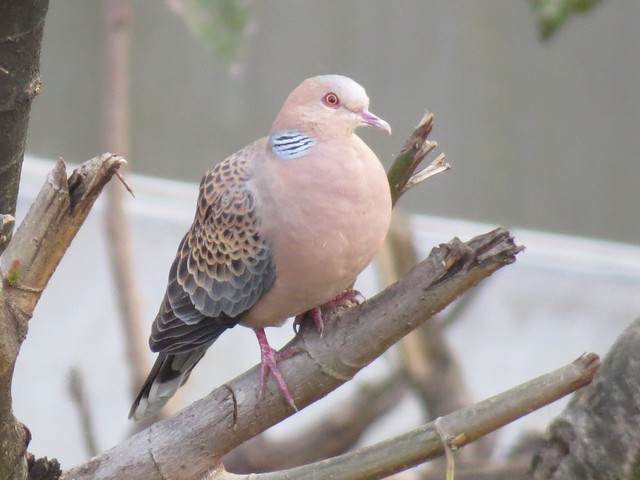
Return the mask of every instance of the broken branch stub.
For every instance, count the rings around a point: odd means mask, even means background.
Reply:
[[[20,309],[30,316],[41,293],[96,200],[102,189],[125,160],[117,155],[106,153],[81,164],[68,179],[64,162],[60,158],[48,176],[44,185],[24,219],[16,230],[14,236],[0,258],[0,271],[5,281],[10,274],[9,289],[5,290],[4,295],[13,295]]]
[[[51,276],[104,186],[125,160],[108,153],[82,164],[67,181],[65,163],[60,159],[47,177],[45,183],[26,216],[0,256],[0,444],[0,478],[24,478],[23,473],[38,462],[27,458],[27,449],[30,439],[30,432],[14,417],[12,409],[11,387],[14,369],[21,345],[27,334],[29,320],[38,301]]]

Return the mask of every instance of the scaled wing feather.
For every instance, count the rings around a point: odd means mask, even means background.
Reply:
[[[256,199],[249,182],[253,174],[249,158],[255,154],[256,143],[230,157],[205,174],[200,186],[197,209],[193,224],[179,245],[176,257],[170,271],[166,294],[152,328],[150,342],[151,350],[166,353],[182,353],[212,342],[226,329],[236,325],[245,313],[269,290],[276,276],[269,244],[260,234],[261,223],[256,211]]]

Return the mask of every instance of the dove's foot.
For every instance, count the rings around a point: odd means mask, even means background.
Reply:
[[[279,352],[275,350],[269,345],[264,328],[254,329],[260,345],[261,357],[259,395],[260,400],[264,397],[267,377],[270,372],[275,380],[286,402],[296,411],[298,410],[293,399],[287,387],[283,377],[277,365],[278,362],[286,359],[299,352],[299,348],[291,347],[289,349]]]

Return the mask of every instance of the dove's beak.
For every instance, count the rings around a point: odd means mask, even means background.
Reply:
[[[367,110],[364,110],[358,114],[362,120],[363,124],[377,128],[382,130],[391,135],[391,128],[389,124],[385,121]]]

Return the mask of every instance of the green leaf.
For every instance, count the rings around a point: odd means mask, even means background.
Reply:
[[[584,13],[588,11],[602,0],[530,0],[533,11],[536,16],[541,37],[544,39],[550,38],[557,30],[573,13]]]
[[[193,34],[208,47],[229,67],[238,60],[245,33],[249,22],[249,9],[245,1],[241,0],[167,0],[170,6],[185,22],[189,30]]]

